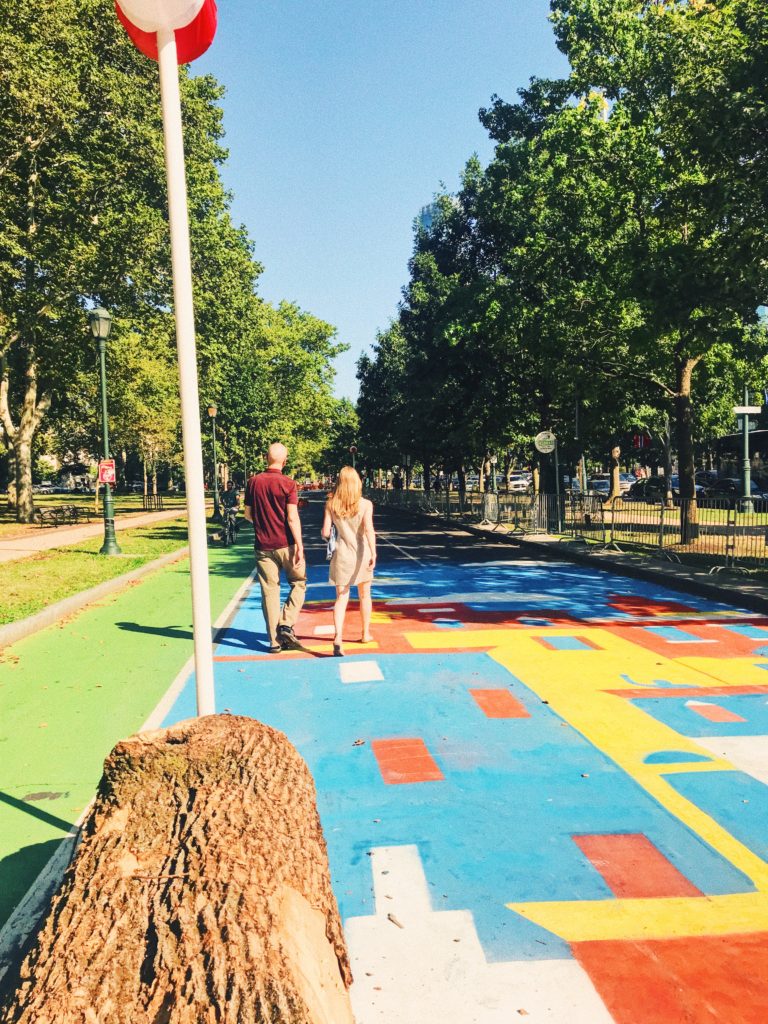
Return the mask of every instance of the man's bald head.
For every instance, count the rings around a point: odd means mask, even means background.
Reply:
[[[278,468],[282,470],[288,458],[288,450],[282,443],[277,442],[270,445],[267,455],[268,466],[271,468]]]

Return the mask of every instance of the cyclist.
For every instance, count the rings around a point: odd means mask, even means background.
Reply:
[[[237,531],[237,516],[239,509],[239,492],[235,486],[234,481],[230,479],[227,484],[225,489],[222,493],[221,502],[223,510],[223,530],[225,543],[233,542]]]

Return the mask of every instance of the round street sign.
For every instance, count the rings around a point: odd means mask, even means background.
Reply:
[[[535,437],[534,442],[536,449],[543,454],[549,454],[554,451],[556,444],[556,437],[552,431],[546,430],[541,432]]]

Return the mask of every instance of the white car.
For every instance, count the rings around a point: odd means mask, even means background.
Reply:
[[[509,479],[508,484],[508,489],[510,493],[517,494],[523,494],[528,493],[530,486],[530,480],[526,474],[512,474]]]

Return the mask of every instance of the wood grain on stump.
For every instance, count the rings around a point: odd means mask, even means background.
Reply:
[[[32,949],[22,966],[16,991],[0,1013],[3,1024],[219,1024],[352,1024],[348,993],[351,975],[336,902],[330,884],[326,848],[316,807],[314,784],[306,765],[284,735],[256,721],[236,716],[211,716],[131,738],[117,745],[107,760],[94,807],[83,829],[82,843]]]

